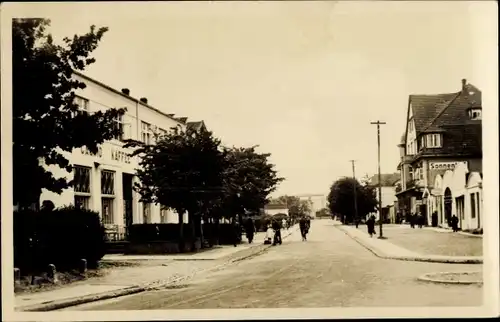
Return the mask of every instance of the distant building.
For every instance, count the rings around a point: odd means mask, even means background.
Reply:
[[[267,204],[263,209],[264,214],[271,216],[273,216],[279,214],[284,214],[288,216],[289,214],[289,212],[287,206],[284,204]]]
[[[310,212],[308,215],[312,217],[316,217],[316,212],[324,208],[326,208],[326,197],[325,195],[317,194],[305,194],[301,195],[296,195],[300,200],[305,201],[309,204],[310,208]]]
[[[395,213],[395,203],[397,202],[396,193],[396,188],[395,184],[401,179],[399,173],[394,173],[392,174],[381,174],[381,184],[382,206],[381,217],[384,220],[388,220],[392,223],[396,222]],[[378,174],[371,177],[368,182],[369,185],[375,187],[376,197],[377,201],[379,201],[379,187]],[[378,220],[380,217],[380,212],[377,212],[376,217]]]
[[[467,173],[479,173],[482,177],[482,95],[479,89],[469,83],[464,78],[460,91],[454,93],[427,95],[409,95],[405,134],[402,135],[399,146],[401,160],[398,166],[401,177],[401,183],[397,189],[398,205],[400,209],[407,218],[409,214],[420,213],[426,218],[427,223],[431,223],[431,216],[434,211],[438,211],[438,225],[447,226],[448,221],[455,208],[456,199],[463,195],[463,189],[454,195],[447,194],[441,189],[435,187],[436,182],[444,178],[446,172],[451,171],[459,165],[463,165]]]

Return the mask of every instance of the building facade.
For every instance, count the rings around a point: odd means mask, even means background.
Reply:
[[[394,207],[397,200],[396,195],[396,188],[395,184],[399,182],[399,178],[400,178],[398,173],[391,174],[381,174],[381,184],[382,210],[375,214],[377,220],[382,217],[384,221],[395,222],[395,209]],[[368,183],[375,188],[377,202],[379,202],[379,192],[378,175],[375,175],[370,178]]]
[[[173,223],[178,222],[178,216],[173,211],[164,209],[158,205],[139,202],[140,196],[133,190],[133,186],[138,180],[135,174],[139,164],[138,157],[130,157],[132,150],[124,147],[124,140],[135,140],[150,144],[154,143],[156,133],[164,133],[175,128],[186,129],[186,118],[174,118],[174,114],[167,114],[149,105],[146,98],[137,99],[131,96],[129,89],[117,90],[75,71],[74,78],[86,83],[86,88],[77,91],[75,99],[81,110],[87,113],[92,113],[112,108],[127,108],[126,112],[121,118],[116,120],[116,126],[122,129],[122,135],[100,145],[98,153],[94,155],[84,148],[74,150],[70,153],[62,152],[73,166],[73,171],[69,173],[59,167],[47,166],[55,177],[64,177],[75,181],[74,187],[65,190],[59,195],[46,190],[42,191],[40,201],[51,200],[57,207],[67,205],[78,205],[83,208],[99,212],[105,227],[114,227],[122,233],[126,232],[124,228],[134,223]],[[185,214],[184,223],[188,219]]]
[[[452,171],[458,166],[465,166],[468,171],[482,174],[482,156],[481,91],[463,79],[460,92],[453,93],[430,95],[410,95],[406,123],[406,130],[402,137],[399,146],[401,159],[398,167],[401,177],[401,182],[397,189],[398,207],[404,217],[409,220],[409,215],[420,213],[426,218],[427,224],[432,222],[432,214],[435,210],[436,203],[440,204],[440,198],[444,198],[434,186],[440,182],[438,178],[444,178],[447,171]],[[447,226],[449,212],[443,212],[446,216],[439,222]]]

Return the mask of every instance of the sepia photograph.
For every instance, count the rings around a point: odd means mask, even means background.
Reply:
[[[119,1],[115,2],[36,2],[1,3],[2,223],[2,311],[7,321],[76,321],[210,319],[277,319],[419,317],[494,317],[499,315],[498,105],[498,44],[497,3],[492,1]]]

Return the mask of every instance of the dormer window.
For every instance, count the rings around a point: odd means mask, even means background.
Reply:
[[[438,148],[442,147],[442,135],[440,134],[426,134],[425,137],[425,139],[423,143],[425,143],[425,147],[430,148]]]
[[[468,110],[468,114],[470,119],[473,120],[481,120],[482,116],[482,110],[479,108],[472,108]]]

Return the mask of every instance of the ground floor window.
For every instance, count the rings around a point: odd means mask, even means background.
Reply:
[[[471,214],[471,218],[476,218],[476,193],[472,193],[474,194],[470,194],[470,204]]]
[[[75,208],[76,207],[82,209],[89,210],[91,209],[90,204],[90,196],[78,195],[75,194],[74,199]]]
[[[113,208],[114,198],[110,198],[104,197],[102,199],[102,218],[103,224],[113,224],[114,209]]]
[[[160,215],[160,223],[167,223],[167,220],[168,208],[167,208],[163,206],[161,206]]]
[[[149,203],[143,203],[143,223],[146,224],[151,223],[151,204]]]

